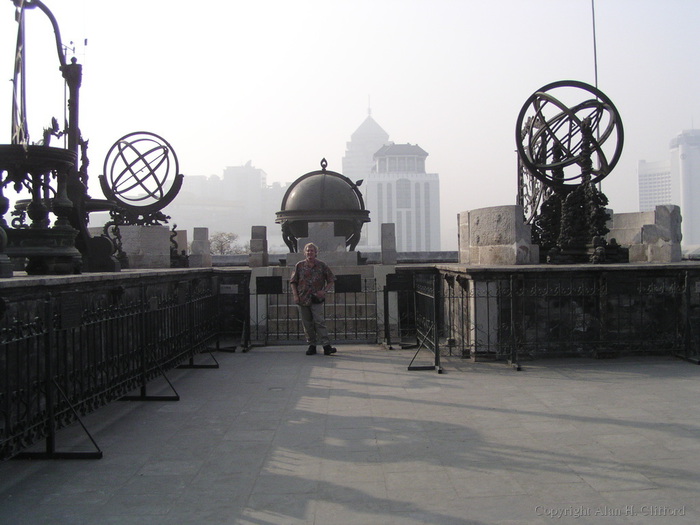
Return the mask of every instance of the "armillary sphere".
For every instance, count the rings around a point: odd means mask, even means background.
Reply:
[[[148,132],[135,132],[123,136],[114,143],[106,156],[104,166],[104,174],[99,177],[102,189],[106,197],[134,213],[145,215],[161,210],[173,200],[181,188],[183,175],[179,173],[179,166],[177,156],[168,142],[158,135]]]
[[[618,162],[623,148],[624,136],[621,118],[612,101],[600,90],[583,82],[567,80],[546,84],[529,97],[519,114],[516,126],[516,141],[519,158],[532,175],[550,187],[556,188],[575,186],[584,182],[584,177],[588,177],[590,182],[597,183],[609,174]],[[592,164],[589,170],[582,170],[583,165],[590,160]]]

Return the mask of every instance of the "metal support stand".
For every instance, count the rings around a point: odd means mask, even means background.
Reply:
[[[418,349],[411,362],[408,367],[408,371],[415,370],[437,370],[438,373],[444,373],[440,364],[440,353],[438,323],[438,306],[440,279],[438,273],[433,274],[421,277],[420,282],[416,279],[414,289],[414,300],[416,316],[422,315],[422,322],[417,321]],[[419,366],[413,366],[413,363],[423,347],[430,349],[433,353],[433,365]],[[419,308],[419,299],[423,307]],[[421,325],[425,325],[425,330]]]
[[[83,422],[75,408],[70,402],[66,394],[60,387],[54,379],[51,383],[56,390],[67,404],[96,450],[93,452],[82,451],[69,452],[56,450],[56,433],[55,414],[53,410],[50,411],[52,416],[48,423],[49,428],[44,452],[22,452],[14,456],[13,459],[102,459],[103,453]]]
[[[147,383],[145,377],[140,388],[140,394],[136,395],[124,396],[119,399],[121,401],[179,401],[180,397],[160,365],[156,363],[157,368],[170,387],[174,394],[169,396],[166,395],[160,396],[147,395]]]
[[[22,452],[14,457],[21,459],[102,459],[103,453],[82,421],[79,414],[68,397],[55,379],[54,362],[54,354],[56,333],[53,326],[54,314],[53,301],[49,296],[44,305],[44,314],[46,321],[46,331],[44,335],[45,347],[45,364],[44,371],[46,388],[45,393],[45,403],[47,415],[47,431],[44,452]],[[56,410],[57,406],[55,399],[56,391],[69,408],[97,450],[96,452],[60,452],[56,450],[57,418]]]
[[[190,357],[187,364],[183,364],[176,367],[176,368],[181,369],[218,369],[220,366],[218,362],[214,356],[211,351],[200,352],[203,353],[208,353],[214,361],[214,364],[198,364],[194,363],[194,358]],[[217,341],[217,351],[218,349],[218,339]],[[235,345],[233,350],[235,353]]]
[[[429,349],[425,343],[430,335],[435,329],[435,323],[432,323],[429,329],[426,333],[422,340],[419,340],[418,348],[413,358],[409,364],[408,369],[409,371],[426,370],[436,370],[440,373],[442,373],[442,369],[439,363],[439,347],[432,351],[434,358],[434,364],[432,365],[413,366],[413,363],[420,352],[424,347]]]

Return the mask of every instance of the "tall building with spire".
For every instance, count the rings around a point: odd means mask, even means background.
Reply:
[[[346,153],[342,160],[342,174],[354,181],[367,177],[372,170],[374,163],[374,153],[378,151],[384,145],[389,143],[389,136],[371,116],[371,109],[369,109],[367,118],[363,122],[351,136],[351,140],[346,143]]]
[[[351,141],[346,143],[346,153],[342,162],[343,174],[354,181],[363,180],[362,191],[366,207],[370,212],[371,222],[365,225],[360,245],[361,249],[379,249],[381,242],[381,223],[395,223],[397,250],[402,252],[419,251],[440,251],[439,175],[426,173],[426,160],[428,153],[417,145],[393,143],[389,141],[389,136],[373,119],[370,111],[367,118],[351,136]]]

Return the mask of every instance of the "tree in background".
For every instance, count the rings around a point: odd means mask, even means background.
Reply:
[[[215,232],[210,237],[210,253],[213,255],[220,255],[243,254],[249,252],[249,242],[242,245],[236,242],[240,238],[238,234],[230,232]]]

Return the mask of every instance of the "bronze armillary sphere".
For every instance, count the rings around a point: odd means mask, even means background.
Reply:
[[[177,157],[171,145],[161,137],[151,132],[135,132],[126,135],[117,140],[106,155],[104,166],[104,174],[99,176],[102,191],[109,200],[116,203],[126,214],[126,223],[143,225],[156,223],[164,218],[158,212],[173,201],[182,186],[183,175],[179,173],[179,165]]]
[[[550,187],[562,189],[578,185],[588,178],[591,183],[597,183],[609,174],[618,162],[623,148],[623,129],[620,115],[611,100],[598,89],[583,82],[567,80],[546,84],[529,97],[519,114],[516,125],[516,141],[519,158],[532,175]],[[591,163],[590,167],[583,169],[589,158]]]
[[[346,245],[352,252],[359,242],[362,224],[369,221],[369,211],[365,209],[364,202],[358,187],[362,181],[354,183],[347,177],[335,172],[326,170],[327,164],[326,158],[321,160],[322,169],[308,173],[298,178],[287,190],[282,202],[281,211],[277,212],[276,222],[282,225],[283,238],[292,253],[298,252],[297,239],[308,236],[308,223],[313,222],[333,222],[335,235],[344,237]]]

